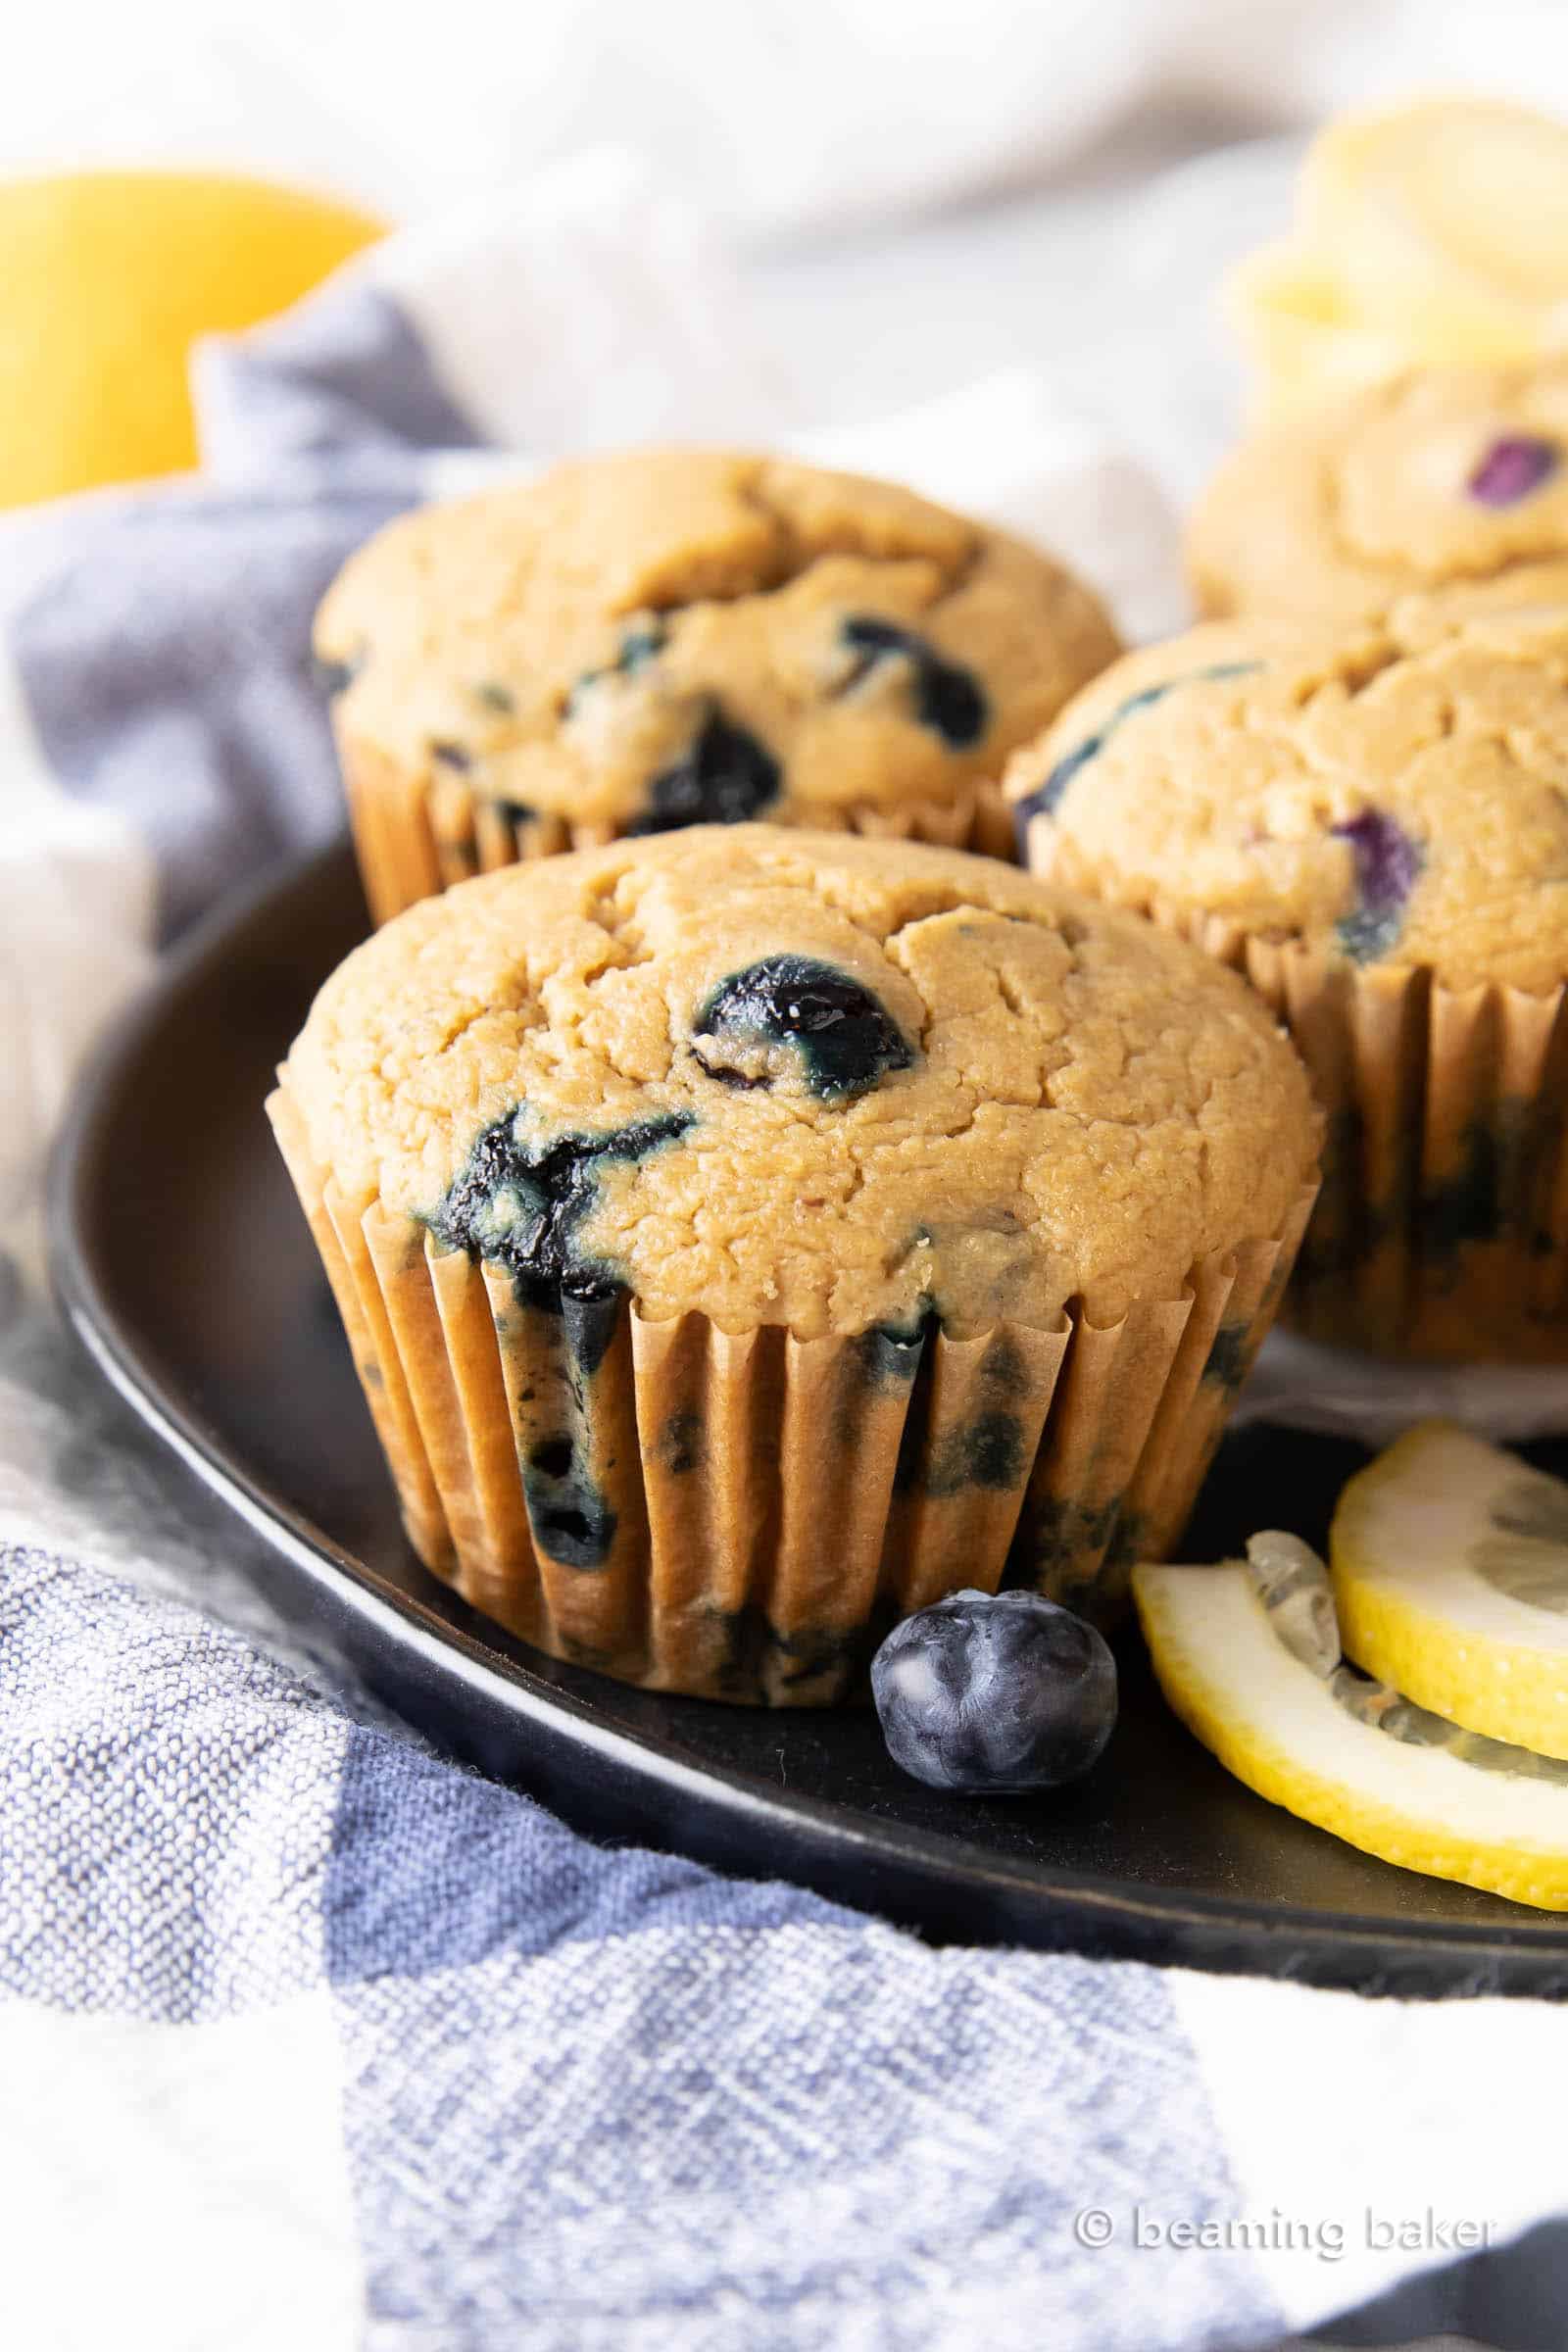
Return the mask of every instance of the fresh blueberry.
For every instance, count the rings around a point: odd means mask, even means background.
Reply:
[[[1502,435],[1490,445],[1468,479],[1466,487],[1470,498],[1491,508],[1505,508],[1521,502],[1542,486],[1559,466],[1561,453],[1558,444],[1551,439],[1530,435]]]
[[[1340,943],[1350,959],[1363,963],[1389,954],[1398,936],[1406,904],[1422,865],[1420,849],[1395,818],[1380,810],[1368,808],[1349,821],[1332,828],[1336,836],[1349,842],[1354,861],[1357,905],[1338,924]]]
[[[866,987],[824,961],[784,953],[764,959],[723,980],[696,1014],[695,1035],[746,1047],[783,1044],[798,1052],[808,1086],[824,1101],[843,1102],[869,1090],[889,1071],[911,1066],[912,1051],[884,1006]],[[739,1087],[766,1086],[768,1074],[748,1074],[697,1049],[697,1056],[710,1075]]]
[[[907,1773],[935,1788],[971,1793],[1008,1793],[1061,1785],[1086,1774],[1102,1753],[1116,1723],[1117,1670],[1102,1635],[1078,1616],[1030,1590],[993,1594],[965,1589],[903,1620],[885,1640],[872,1661],[870,1686],[891,1757]]]
[[[851,615],[842,624],[843,639],[858,658],[841,692],[857,684],[876,662],[890,657],[904,660],[913,672],[916,717],[954,749],[966,748],[981,739],[989,714],[984,692],[970,671],[941,656],[919,634],[876,615]]]

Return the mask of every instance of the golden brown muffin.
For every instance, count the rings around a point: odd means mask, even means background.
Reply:
[[[1318,1332],[1391,1349],[1462,1355],[1568,1355],[1568,1200],[1561,1141],[1568,1030],[1568,607],[1508,607],[1479,590],[1404,600],[1385,622],[1324,635],[1270,621],[1213,623],[1117,663],[1010,765],[1006,785],[1035,871],[1143,911],[1247,968],[1293,1030],[1331,1115],[1329,1166],[1316,1223],[1301,1256],[1293,1310]]]
[[[672,450],[573,462],[530,484],[421,511],[394,522],[353,558],[324,601],[317,623],[364,872],[377,917],[480,869],[622,835],[747,819],[900,833],[1006,851],[994,781],[1003,760],[1119,650],[1109,622],[1092,594],[1041,552],[890,485],[773,459]]]
[[[1244,443],[1221,466],[1194,512],[1189,534],[1189,565],[1200,607],[1210,615],[1258,614],[1330,625],[1379,619],[1403,596],[1443,586],[1509,580],[1498,594],[1515,603],[1554,598],[1568,590],[1568,358],[1503,368],[1416,370]]]
[[[1315,1168],[1319,1130],[1301,1065],[1248,989],[1181,943],[982,858],[749,825],[624,842],[490,876],[412,909],[355,953],[323,990],[281,1076],[278,1129],[333,1275],[418,1548],[525,1638],[664,1687],[816,1699],[841,1690],[876,1626],[953,1585],[1016,1577],[1117,1598],[1132,1551],[1175,1529],[1288,1263]]]

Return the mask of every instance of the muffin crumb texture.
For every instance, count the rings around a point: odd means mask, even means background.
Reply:
[[[781,1323],[800,1337],[882,1332],[895,1351],[933,1318],[959,1337],[1007,1321],[1054,1331],[1071,1301],[1103,1325],[1141,1298],[1180,1299],[1195,1260],[1282,1230],[1316,1167],[1317,1121],[1299,1060],[1241,980],[1154,929],[985,859],[912,846],[742,825],[613,844],[484,877],[410,910],[356,951],[322,991],[283,1075],[318,1161],[354,1216],[373,1204],[511,1274],[522,1300],[593,1302],[630,1291],[647,1321],[698,1310],[727,1329]]]
[[[843,822],[842,811],[940,801],[987,776],[1118,649],[1096,598],[1042,553],[888,484],[754,456],[669,451],[570,463],[530,483],[406,515],[353,558],[320,609],[315,642],[347,760],[386,762],[391,795],[419,779],[436,791],[434,828],[441,835],[440,789],[457,785],[520,827],[541,819],[644,834],[703,821]]]
[[[1261,620],[1214,623],[1122,661],[1075,701],[1042,741],[1013,759],[1006,787],[1035,870],[1115,903],[1221,920],[1255,938],[1303,941],[1358,966],[1426,967],[1452,991],[1494,983],[1543,995],[1568,980],[1568,604],[1512,606],[1489,591],[1448,591],[1405,599],[1383,623],[1331,633]]]
[[[1403,596],[1443,586],[1492,584],[1513,603],[1568,594],[1568,359],[1506,368],[1414,371],[1268,431],[1246,443],[1222,465],[1195,511],[1189,538],[1190,566],[1200,605],[1210,615],[1258,612],[1323,624],[1382,619]]]

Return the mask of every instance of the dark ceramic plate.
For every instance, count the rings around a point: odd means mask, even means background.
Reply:
[[[306,1629],[347,1652],[368,1686],[452,1751],[526,1787],[589,1833],[683,1849],[731,1871],[790,1877],[940,1936],[1004,1940],[1413,1993],[1500,1989],[1568,1992],[1568,1921],[1384,1866],[1264,1803],[1232,1780],[1166,1713],[1133,1636],[1123,1644],[1123,1716],[1105,1758],[1087,1783],[1054,1797],[981,1804],[924,1792],[889,1764],[869,1710],[770,1714],[637,1692],[544,1659],[489,1625],[421,1569],[407,1544],[321,1271],[261,1109],[274,1070],[321,980],[367,926],[350,856],[340,847],[293,868],[187,945],[97,1061],[63,1144],[54,1198],[56,1280],[76,1330],[131,1404],[275,1547],[269,1588]],[[1320,1541],[1338,1486],[1363,1456],[1347,1443],[1256,1427],[1225,1442],[1183,1547],[1191,1558],[1221,1557],[1258,1524],[1282,1521]],[[1546,1466],[1568,1468],[1568,1446],[1535,1449]]]

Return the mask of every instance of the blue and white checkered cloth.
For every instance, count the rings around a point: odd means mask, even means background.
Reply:
[[[1061,1956],[941,1949],[788,1886],[726,1882],[680,1858],[593,1847],[519,1794],[459,1770],[372,1712],[324,1662],[279,1657],[252,1587],[263,1556],[136,1438],[17,1282],[0,1286],[0,2344],[20,2352],[1139,2352],[1269,2343],[1391,2292],[1377,2339],[1508,2311],[1519,2340],[1561,2340],[1558,2142],[1568,2080],[1568,2012],[1490,1999],[1427,2008]],[[207,353],[199,375],[209,473],[154,492],[85,501],[19,527],[0,704],[10,834],[0,853],[0,1054],[16,1220],[79,1038],[139,964],[149,877],[169,932],[251,867],[338,824],[333,765],[305,662],[310,609],[342,556],[381,518],[463,471],[452,451],[508,434],[552,446],[620,355],[632,401],[603,431],[767,431],[770,419],[718,377],[713,306],[687,228],[612,167],[492,221],[389,249],[273,329]],[[575,405],[540,361],[583,268],[606,288]]]

